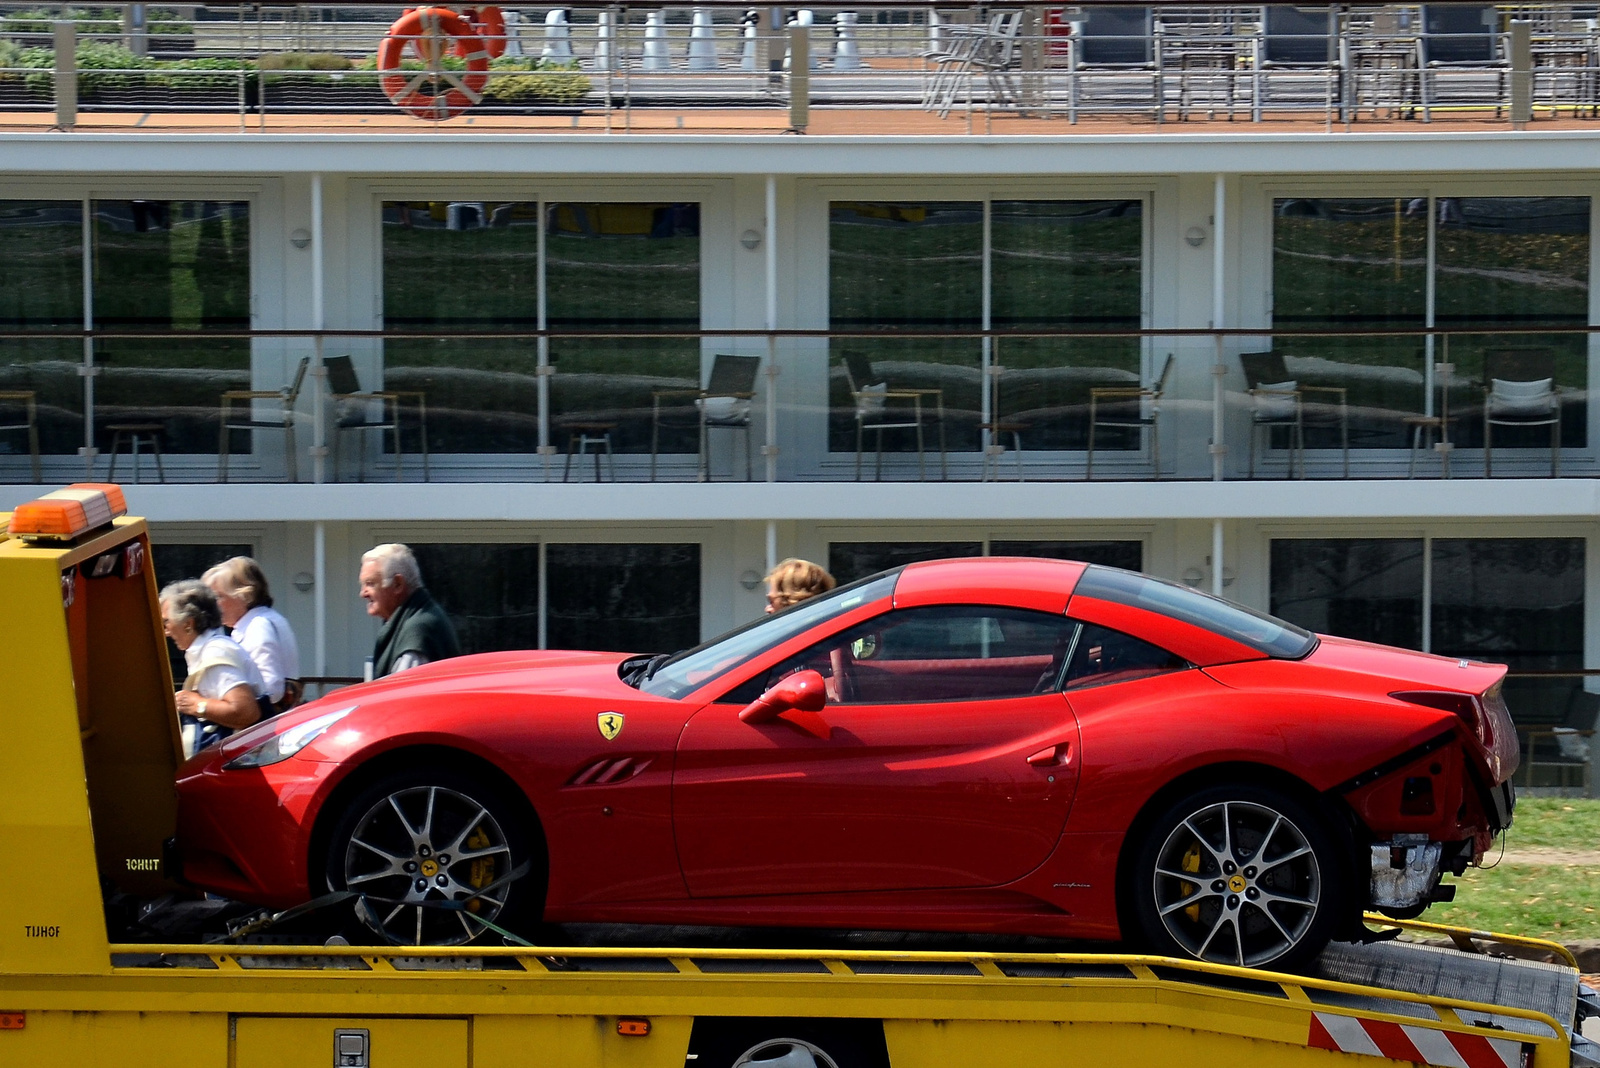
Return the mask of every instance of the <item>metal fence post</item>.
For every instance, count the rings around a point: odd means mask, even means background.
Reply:
[[[78,97],[76,58],[76,25],[73,21],[64,20],[53,23],[54,62],[54,87],[56,106],[56,126],[63,130],[71,130],[75,125]]]
[[[789,113],[790,131],[804,134],[809,121],[809,81],[810,61],[808,27],[796,22],[788,25],[789,51]]]
[[[1532,118],[1533,77],[1531,47],[1532,22],[1515,18],[1510,24],[1509,56],[1510,60],[1510,119],[1515,129],[1523,129]]]

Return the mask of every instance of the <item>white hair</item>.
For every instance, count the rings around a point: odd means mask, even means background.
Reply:
[[[381,564],[382,586],[391,586],[396,575],[404,580],[408,589],[420,589],[424,585],[415,556],[409,547],[400,543],[387,543],[376,546],[362,556],[362,563],[375,562]]]

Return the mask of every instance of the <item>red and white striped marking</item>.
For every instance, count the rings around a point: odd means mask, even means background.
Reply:
[[[1442,1068],[1523,1068],[1522,1043],[1512,1039],[1502,1039],[1328,1013],[1316,1012],[1311,1017],[1308,1045],[1315,1048],[1384,1057]]]

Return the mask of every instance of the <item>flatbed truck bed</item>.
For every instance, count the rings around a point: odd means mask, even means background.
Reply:
[[[0,884],[0,1067],[69,1065],[243,1068],[550,1065],[631,1068],[892,1068],[1181,1063],[1186,1066],[1431,1064],[1465,1068],[1595,1068],[1600,1050],[1578,1034],[1584,1015],[1600,1010],[1562,947],[1532,939],[1370,918],[1453,940],[1451,948],[1394,941],[1332,944],[1305,976],[1122,953],[588,946],[431,948],[260,944],[113,943],[106,919],[109,898],[170,893],[161,848],[173,825],[177,732],[144,520],[125,518],[64,545],[40,546],[0,538],[0,691],[7,705],[7,744],[0,748],[0,854],[12,859]],[[1549,965],[1470,952],[1486,940],[1545,950],[1560,962]]]

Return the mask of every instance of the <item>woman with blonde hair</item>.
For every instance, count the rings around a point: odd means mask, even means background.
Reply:
[[[812,562],[796,558],[788,558],[779,563],[766,577],[768,588],[766,613],[770,614],[780,611],[802,601],[832,590],[836,584],[835,580],[824,568]]]
[[[274,609],[266,578],[258,563],[249,557],[239,555],[205,571],[201,581],[215,593],[223,624],[231,628],[233,639],[244,648],[260,672],[274,707],[281,712],[297,704],[302,691],[298,678],[300,671],[297,642],[288,621]]]

